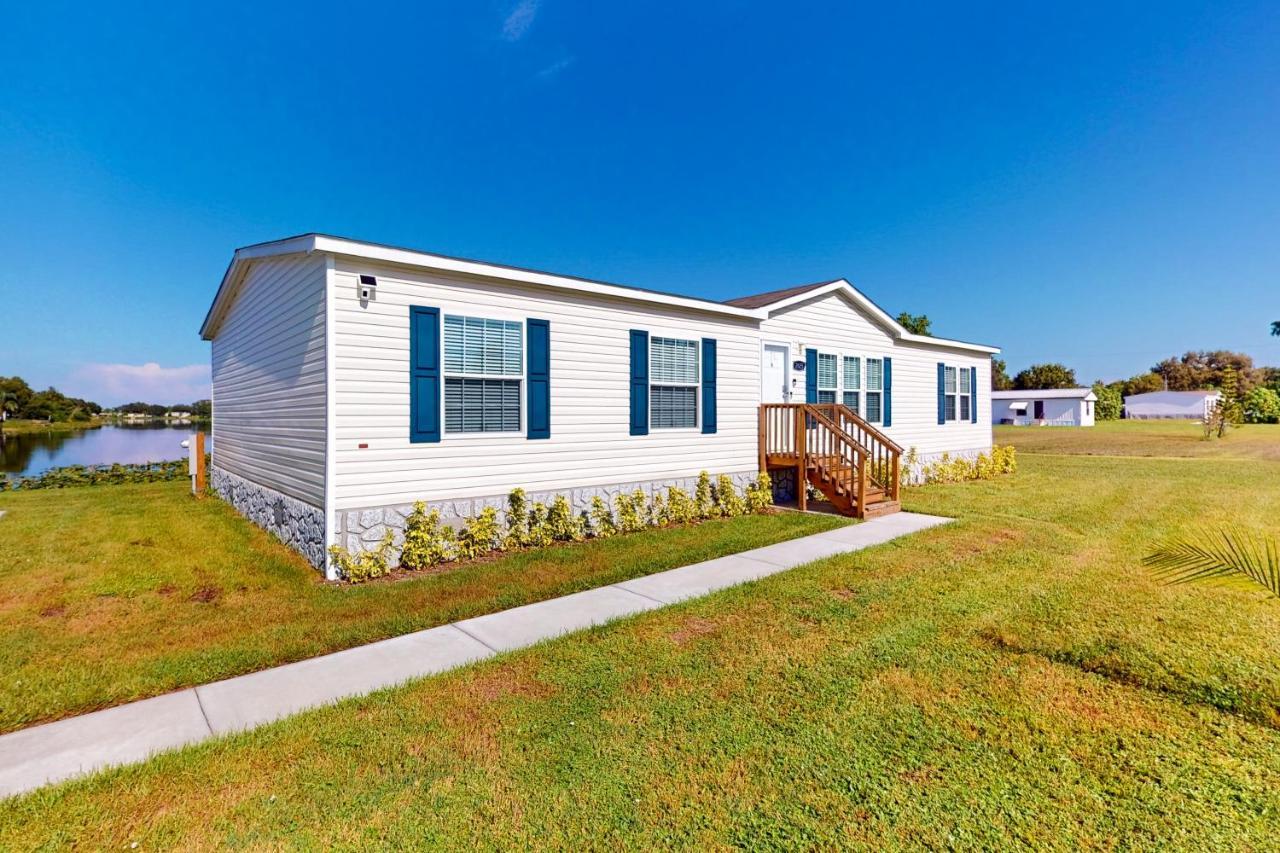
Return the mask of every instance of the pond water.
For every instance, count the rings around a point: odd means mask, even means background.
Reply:
[[[181,441],[200,431],[206,431],[208,426],[152,424],[106,425],[98,428],[68,432],[29,433],[12,435],[6,434],[0,442],[0,472],[15,475],[36,475],[50,468],[71,465],[89,465],[154,462],[186,458],[188,452],[180,446]]]

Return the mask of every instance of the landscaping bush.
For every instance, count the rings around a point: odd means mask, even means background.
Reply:
[[[329,552],[337,569],[344,578],[353,583],[358,583],[386,575],[390,572],[389,557],[394,545],[394,531],[388,530],[376,549],[362,551],[354,556],[338,545],[330,546]]]
[[[457,550],[456,537],[452,528],[439,525],[439,511],[434,509],[427,513],[425,502],[419,501],[406,521],[400,563],[403,568],[417,570],[426,569],[454,558]]]
[[[594,497],[588,513],[575,515],[566,497],[558,494],[549,506],[539,502],[529,502],[524,489],[513,489],[508,496],[504,525],[499,520],[498,511],[490,506],[468,520],[460,533],[441,523],[438,510],[427,510],[425,502],[417,502],[406,520],[399,566],[418,571],[452,560],[474,559],[496,550],[546,546],[558,541],[575,542],[590,537],[601,538],[674,524],[690,523],[705,518],[730,518],[744,514],[765,512],[772,504],[772,483],[764,472],[741,493],[728,475],[720,475],[714,482],[705,470],[697,480],[696,499],[674,486],[650,499],[642,489],[616,495],[613,509],[601,496]],[[337,544],[328,549],[342,578],[355,583],[389,574],[389,555],[395,545],[391,531],[376,550],[353,555]]]
[[[995,445],[989,455],[984,453],[972,458],[958,456],[953,458],[949,453],[944,453],[937,459],[921,466],[921,479],[926,484],[963,482],[972,480],[993,479],[1000,475],[1015,472],[1017,467],[1016,450],[1013,446],[1001,446]]]

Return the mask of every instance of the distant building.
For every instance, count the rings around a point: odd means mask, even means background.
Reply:
[[[1222,397],[1219,392],[1210,390],[1202,391],[1161,391],[1132,395],[1124,397],[1124,418],[1129,419],[1167,419],[1204,420],[1221,402]]]
[[[1095,421],[1094,407],[1098,397],[1088,388],[997,391],[992,393],[993,424],[1015,425],[1066,426],[1093,426]]]

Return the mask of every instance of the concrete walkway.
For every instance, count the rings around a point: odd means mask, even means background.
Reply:
[[[951,519],[902,512],[859,524],[533,604],[470,619],[299,662],[14,732],[0,737],[0,798],[112,766],[140,761],[152,754],[258,726],[308,709],[406,682],[622,617],[659,608],[773,574],[826,557],[858,550],[945,523]]]

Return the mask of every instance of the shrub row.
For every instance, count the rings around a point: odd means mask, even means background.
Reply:
[[[36,476],[18,477],[0,476],[0,490],[54,489],[85,486],[113,485],[167,481],[184,479],[188,476],[186,459],[135,464],[118,464],[88,466],[78,465],[52,468]]]
[[[707,472],[701,472],[693,495],[673,486],[650,499],[642,490],[617,495],[612,506],[598,496],[587,511],[575,514],[563,494],[555,497],[550,505],[529,501],[523,489],[516,488],[509,495],[505,517],[500,520],[497,509],[489,507],[468,519],[460,531],[441,523],[438,510],[428,510],[420,500],[406,521],[400,555],[400,568],[419,571],[453,560],[475,559],[492,552],[609,537],[651,528],[762,512],[772,504],[772,484],[764,472],[740,494],[727,475],[720,475],[714,483]],[[395,545],[395,533],[389,530],[377,548],[353,555],[339,545],[330,546],[329,552],[341,575],[350,582],[360,582],[388,574]]]
[[[990,454],[982,453],[973,458],[959,456],[953,457],[948,453],[944,453],[937,459],[921,466],[921,476],[925,484],[941,483],[955,483],[967,481],[993,479],[1000,475],[1014,473],[1017,468],[1016,449],[1012,446],[1002,446],[994,445]]]

